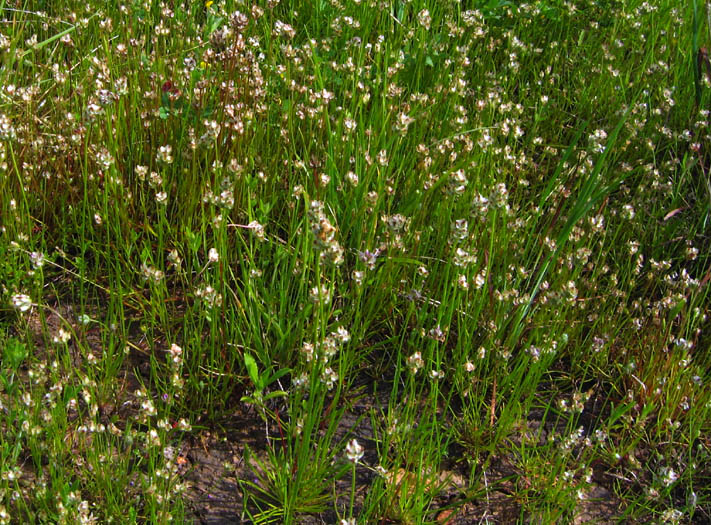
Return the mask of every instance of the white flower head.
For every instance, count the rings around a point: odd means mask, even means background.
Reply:
[[[172,149],[171,145],[160,146],[157,155],[157,159],[159,162],[163,162],[167,164],[171,164],[173,162]]]
[[[67,331],[62,328],[60,328],[57,333],[52,339],[55,344],[66,344],[71,338],[71,334]]]
[[[358,442],[356,439],[352,439],[346,446],[346,456],[348,460],[354,463],[358,463],[362,458],[364,454],[364,450],[362,446]]]
[[[28,295],[24,294],[14,294],[12,300],[13,306],[22,312],[26,312],[32,307],[32,303],[31,299]]]
[[[155,199],[158,204],[166,204],[167,202],[167,194],[164,190],[155,194]]]

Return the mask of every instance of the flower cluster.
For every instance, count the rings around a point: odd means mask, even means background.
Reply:
[[[309,218],[316,248],[320,251],[320,258],[336,265],[342,264],[344,260],[343,255],[343,249],[336,239],[337,228],[331,224],[324,212],[324,204],[319,201],[312,201],[309,206]]]

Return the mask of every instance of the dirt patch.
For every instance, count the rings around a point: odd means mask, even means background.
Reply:
[[[196,436],[185,454],[191,465],[185,479],[190,481],[191,487],[187,495],[194,523],[220,525],[251,522],[243,515],[243,495],[239,480],[249,480],[258,483],[254,473],[255,466],[247,463],[244,450],[248,447],[259,456],[263,456],[266,449],[265,423],[253,414],[241,411],[225,424],[225,431],[219,435],[207,433]],[[439,485],[437,494],[432,503],[432,519],[441,524],[458,525],[477,523],[497,524],[522,523],[536,523],[538,518],[522,511],[522,506],[516,495],[516,467],[510,458],[496,458],[487,466],[485,486],[468,487],[469,472],[464,462],[444,461],[440,472],[434,475]],[[621,512],[621,502],[608,489],[594,483],[578,502],[574,525],[618,523]],[[360,417],[377,404],[374,398],[365,397],[344,414],[337,433],[337,439],[355,437],[365,448],[364,464],[374,466],[378,464],[374,434],[369,417]],[[357,515],[376,476],[372,468],[359,465],[357,469],[355,510]],[[334,491],[336,495],[335,508],[346,510],[350,495],[350,476],[335,481]],[[339,518],[334,510],[302,517],[297,521],[304,524],[337,523]],[[391,483],[396,483],[411,474],[404,471],[391,474]],[[270,435],[276,435],[277,429],[269,428]],[[397,523],[387,520],[382,523]]]
[[[195,523],[216,525],[247,522],[243,516],[243,492],[239,480],[249,480],[257,482],[254,472],[256,465],[247,463],[247,448],[263,459],[266,448],[266,433],[265,424],[255,413],[245,410],[239,410],[228,420],[221,422],[222,430],[219,434],[206,431],[191,437],[184,447],[183,454],[187,461],[185,480],[189,482],[190,489],[186,492],[186,497],[192,517]]]

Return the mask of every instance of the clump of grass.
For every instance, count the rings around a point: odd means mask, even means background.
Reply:
[[[257,412],[264,437],[250,456],[254,476],[239,481],[245,521],[293,523],[310,513],[347,522],[440,522],[466,503],[499,491],[522,521],[571,521],[600,486],[619,503],[614,517],[629,521],[709,519],[709,323],[709,83],[707,14],[700,5],[542,1],[517,6],[506,2],[283,3],[213,2],[39,3],[0,2],[0,272],[0,522],[181,522],[193,519],[181,447],[235,415],[235,406]],[[365,399],[369,410],[352,418],[353,408]],[[452,492],[453,471],[467,474]]]

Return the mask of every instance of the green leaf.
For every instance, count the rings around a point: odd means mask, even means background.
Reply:
[[[275,391],[268,394],[263,398],[264,402],[274,398],[281,397],[286,397],[288,394],[286,392],[279,390],[280,391]]]
[[[9,365],[10,369],[16,370],[28,355],[28,351],[26,346],[23,342],[16,338],[9,338],[6,343],[3,352],[3,363]]]
[[[246,352],[244,354],[244,361],[249,375],[252,381],[260,391],[263,387],[255,359],[251,355],[250,353]]]
[[[185,231],[185,235],[188,242],[190,248],[193,253],[197,253],[202,243],[201,237],[197,234],[193,232],[188,228],[186,227]]]
[[[221,26],[224,19],[220,16],[216,16],[212,14],[209,14],[207,23],[208,31],[208,36],[212,34],[215,31]]]
[[[291,368],[284,368],[279,370],[270,376],[269,377],[266,381],[267,385],[272,383],[278,380],[285,375],[291,372]]]
[[[417,266],[422,265],[422,261],[406,257],[390,257],[389,260],[394,263],[417,265]]]
[[[625,404],[620,404],[619,406],[615,407],[613,402],[612,407],[611,414],[608,419],[606,423],[609,426],[613,425],[616,421],[626,413],[633,408],[634,404],[633,402]]]

